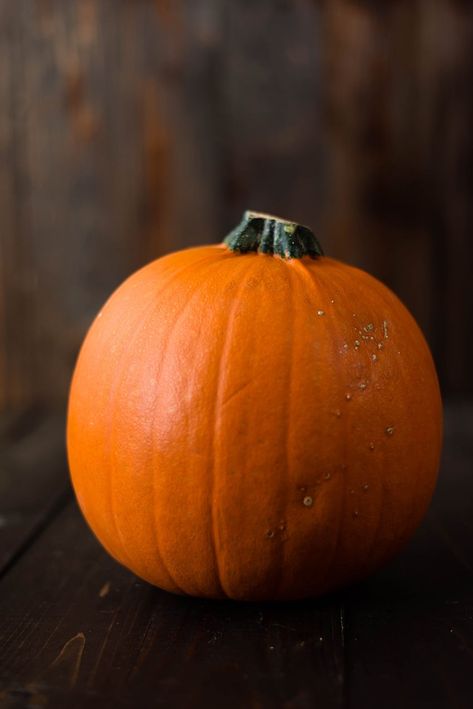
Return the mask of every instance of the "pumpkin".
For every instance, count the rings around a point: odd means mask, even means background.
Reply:
[[[429,349],[412,316],[391,291],[368,273],[325,256],[310,229],[261,213],[249,212],[222,244],[191,248],[164,256],[139,270],[121,285],[98,314],[81,349],[71,386],[68,416],[68,453],[73,484],[81,510],[96,536],[112,556],[138,576],[167,591],[203,597],[252,600],[314,597],[362,578],[390,559],[408,541],[427,510],[435,485],[441,447],[442,412],[438,381]]]

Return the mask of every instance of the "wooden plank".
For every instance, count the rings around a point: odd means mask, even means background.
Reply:
[[[167,251],[192,244],[219,240],[224,235],[221,222],[220,117],[218,102],[221,35],[217,2],[174,6],[154,0],[131,3],[125,0],[101,3],[26,0],[22,3],[0,2],[0,102],[3,108],[0,122],[0,331],[4,335],[0,352],[0,410],[25,408],[40,401],[56,407],[63,406],[76,353],[88,324],[114,288],[137,267]]]
[[[224,3],[223,24],[223,63],[219,70],[220,119],[223,124],[222,162],[224,167],[225,209],[227,229],[238,223],[243,209],[250,208],[292,218],[312,226],[323,238],[326,248],[330,250],[329,240],[323,232],[322,218],[326,195],[324,190],[328,159],[324,130],[324,92],[322,62],[323,34],[323,3],[303,0],[294,3],[261,0],[257,3],[240,2]]]
[[[338,599],[292,604],[244,604],[206,601],[173,596],[137,580],[106,555],[86,527],[74,503],[69,505],[0,583],[0,701],[5,707],[39,704],[60,708],[147,707],[253,707],[272,709],[279,707],[338,709],[343,706],[344,649],[342,609]]]
[[[326,228],[334,255],[368,270],[391,286],[412,311],[432,345],[445,391],[459,394],[473,391],[472,369],[473,336],[464,324],[472,319],[473,298],[468,281],[473,268],[473,252],[470,239],[473,223],[471,166],[473,149],[470,127],[473,119],[472,81],[473,7],[470,3],[449,0],[379,3],[338,0],[325,4],[325,50],[327,133],[328,155]]]
[[[404,553],[386,569],[355,589],[346,602],[347,651],[349,659],[348,688],[348,707],[382,707],[388,709],[411,707],[418,709],[470,709],[473,691],[473,487],[471,474],[473,410],[471,406],[450,411],[447,419],[446,446],[439,483],[427,520]]]
[[[471,177],[471,166],[473,162],[473,139],[471,131],[473,120],[473,95],[470,88],[473,82],[473,7],[472,3],[450,0],[422,1],[423,36],[419,51],[422,60],[423,110],[426,121],[424,140],[428,147],[426,159],[430,197],[430,228],[436,245],[435,258],[435,277],[433,299],[437,326],[435,345],[442,381],[446,391],[464,396],[473,394],[473,374],[471,364],[473,357],[473,332],[464,324],[473,320],[473,295],[470,284],[473,267],[473,250],[471,246],[471,234],[473,230],[473,181]]]
[[[0,5],[0,229],[0,414],[26,410],[34,403],[35,383],[38,378],[38,363],[36,345],[37,308],[36,301],[38,286],[33,255],[29,246],[27,214],[23,211],[27,181],[24,169],[22,132],[20,116],[24,115],[26,98],[21,86],[22,65],[19,17],[16,5],[3,1]]]
[[[142,210],[145,175],[144,87],[147,75],[142,73],[142,29],[147,25],[149,34],[159,30],[149,4],[109,3],[70,3],[27,0],[12,9],[16,20],[19,64],[14,80],[23,102],[19,115],[14,115],[17,134],[14,143],[22,153],[17,158],[17,166],[24,178],[25,191],[15,201],[25,223],[25,239],[34,270],[34,279],[40,286],[35,296],[35,324],[26,329],[34,333],[34,350],[38,363],[38,373],[33,382],[33,400],[56,406],[63,406],[75,355],[86,328],[108,295],[129,273],[142,264],[151,231],[158,251],[161,232],[155,222],[159,215],[151,210]],[[151,73],[157,68],[150,56],[147,71]],[[31,357],[31,350],[22,346],[24,359]],[[21,268],[15,275],[21,280],[26,277]],[[15,302],[9,308],[15,318]],[[21,367],[26,375],[27,362]]]
[[[64,449],[64,424],[61,418],[44,417],[40,411],[32,411],[18,419],[2,420],[0,430],[0,576],[6,572],[66,500],[70,493]]]
[[[327,128],[330,162],[327,192],[326,228],[333,245],[333,255],[363,268],[382,280],[394,290],[410,308],[429,338],[434,342],[435,312],[433,267],[436,245],[429,212],[431,206],[431,147],[426,139],[428,113],[423,109],[424,87],[420,70],[423,66],[417,50],[425,29],[419,15],[418,2],[379,3],[337,0],[326,4],[325,64],[326,70],[326,103],[330,119]]]

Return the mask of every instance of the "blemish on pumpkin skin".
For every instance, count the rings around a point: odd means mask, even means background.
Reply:
[[[288,540],[288,536],[285,522],[281,522],[278,527],[280,541],[284,542]]]
[[[386,320],[384,320],[383,323],[383,328],[384,338],[387,339],[388,339],[388,324]]]
[[[271,539],[275,536],[274,530],[270,529],[268,529],[265,534],[266,538]]]
[[[363,483],[362,486],[361,485],[363,491],[366,492],[369,488],[369,484],[367,483]]]
[[[305,496],[303,500],[303,505],[306,507],[312,507],[313,503],[313,498],[310,496]]]
[[[354,510],[352,514],[353,518],[357,518],[359,516],[359,512],[358,510]]]
[[[322,310],[317,310],[317,315],[320,316],[324,316],[325,314],[326,313]]]
[[[331,473],[329,472],[325,472],[323,476],[324,481],[325,480],[327,480],[331,479]]]
[[[388,426],[385,430],[386,435],[391,436],[393,435],[394,431],[394,427],[392,426]]]
[[[349,401],[352,399],[352,395],[349,393],[348,392],[345,396],[345,398],[348,402]]]
[[[372,452],[375,448],[375,444],[374,442],[370,442],[369,444],[369,448]]]
[[[366,332],[370,332],[374,330],[374,326],[373,323],[368,323],[365,327],[364,325],[364,329]]]
[[[246,283],[246,288],[251,289],[255,288],[259,285],[260,281],[256,278],[252,277]]]

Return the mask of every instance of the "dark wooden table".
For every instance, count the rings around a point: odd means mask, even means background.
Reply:
[[[154,589],[117,565],[101,549],[82,520],[67,483],[61,421],[37,415],[3,426],[0,465],[0,707],[58,707],[62,709],[177,707],[335,709],[340,707],[385,709],[420,708],[472,709],[473,693],[473,407],[453,404],[447,409],[445,449],[439,485],[428,517],[405,552],[390,566],[362,584],[321,600],[287,604],[241,604],[180,598]]]

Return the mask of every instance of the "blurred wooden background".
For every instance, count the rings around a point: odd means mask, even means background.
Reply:
[[[189,245],[220,240],[248,207],[292,217],[313,226],[329,254],[366,268],[389,284],[412,309],[432,345],[446,396],[473,394],[473,324],[473,232],[473,3],[457,0],[352,1],[339,0],[0,0],[0,412],[13,414],[43,407],[63,410],[70,375],[81,338],[100,305],[119,282],[138,266],[168,251]]]

